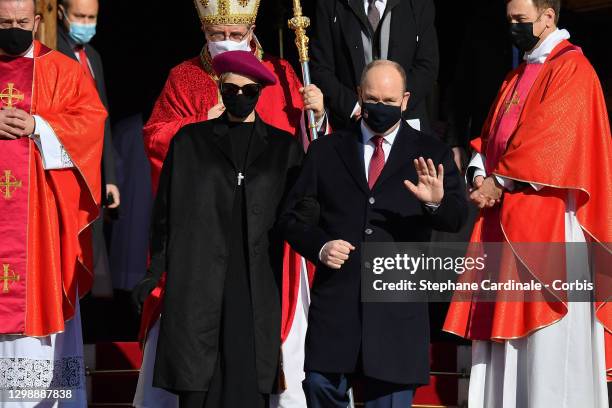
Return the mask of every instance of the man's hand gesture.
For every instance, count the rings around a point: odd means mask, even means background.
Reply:
[[[480,209],[493,207],[500,202],[503,192],[502,188],[497,181],[495,177],[489,177],[477,176],[474,180],[474,188],[470,189],[470,200]]]
[[[320,260],[323,264],[332,269],[340,269],[345,262],[349,259],[350,252],[355,250],[354,246],[348,242],[343,240],[334,240],[326,243],[322,248],[320,252]]]
[[[0,139],[6,139],[13,140],[22,137],[30,136],[34,131],[35,127],[35,122],[34,117],[20,109],[4,107],[0,112]]]
[[[438,165],[437,170],[431,158],[426,160],[422,157],[414,160],[414,164],[418,177],[418,185],[415,185],[408,180],[404,180],[404,183],[407,189],[420,201],[424,203],[440,204],[444,195],[443,181],[444,177],[444,169],[442,164]]]

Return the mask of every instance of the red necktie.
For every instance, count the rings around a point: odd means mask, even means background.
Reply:
[[[79,57],[79,61],[85,72],[87,77],[91,79],[90,80],[94,81],[94,78],[90,69],[87,56],[84,47],[78,47],[77,46],[76,51],[77,52]]]
[[[372,189],[381,173],[384,167],[385,163],[385,157],[382,145],[383,145],[384,139],[382,136],[376,135],[371,140],[375,145],[375,149],[369,165],[368,174],[368,184],[371,190]]]

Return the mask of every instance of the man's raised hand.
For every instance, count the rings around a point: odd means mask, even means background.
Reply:
[[[418,184],[416,185],[408,180],[404,180],[404,183],[407,189],[420,201],[424,203],[440,204],[444,195],[443,181],[444,179],[444,168],[442,164],[438,165],[437,170],[431,158],[426,160],[422,157],[414,160],[414,164],[418,177]]]

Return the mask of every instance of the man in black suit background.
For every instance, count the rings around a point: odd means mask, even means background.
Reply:
[[[89,43],[95,34],[99,5],[98,0],[60,0],[58,8],[58,24],[57,47],[60,52],[80,63],[87,75],[94,81],[101,100],[108,111],[108,105],[102,60],[99,54]],[[120,195],[117,184],[114,155],[111,132],[110,119],[107,118],[105,125],[102,165],[102,204],[108,203],[107,208],[112,209],[117,208],[120,203]],[[97,281],[92,293],[106,296],[112,294],[111,289],[110,274],[103,232],[103,217],[100,216],[93,226],[92,234],[94,253],[94,270]]]
[[[427,305],[423,303],[361,303],[361,268],[360,249],[362,242],[429,242],[432,229],[453,232],[459,230],[468,216],[464,186],[449,148],[434,138],[411,128],[401,118],[409,103],[410,93],[406,91],[406,74],[398,63],[380,59],[368,65],[363,72],[359,98],[363,111],[362,120],[356,126],[320,139],[311,144],[298,180],[288,197],[285,210],[279,221],[279,229],[292,247],[318,266],[311,293],[306,349],[304,388],[309,408],[345,408],[348,403],[347,393],[352,377],[364,377],[365,408],[410,407],[415,387],[429,382],[429,323]],[[306,221],[303,213],[318,207],[318,222]]]
[[[430,129],[425,100],[431,92],[438,73],[439,59],[437,37],[434,25],[435,11],[433,0],[317,0],[315,4],[315,15],[313,23],[311,68],[313,81],[321,88],[326,98],[325,104],[330,110],[330,119],[333,129],[344,129],[354,120],[360,119],[361,111],[356,90],[364,67],[373,60],[386,59],[394,61],[401,65],[410,79],[408,87],[412,97],[403,113],[403,118],[410,121],[411,126],[421,130]]]

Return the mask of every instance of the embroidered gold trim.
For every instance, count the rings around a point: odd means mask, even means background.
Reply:
[[[228,2],[228,0],[218,0],[218,15],[221,16],[225,16],[229,15],[230,6]]]
[[[18,274],[12,269],[10,264],[3,264],[3,275],[0,275],[0,280],[2,283],[2,290],[1,292],[6,294],[10,292],[10,286],[16,282],[20,282],[20,275]]]
[[[17,179],[13,175],[11,170],[4,170],[4,175],[0,179],[0,195],[2,195],[5,200],[11,200],[13,196],[13,192],[14,194],[18,188],[22,188],[22,181]]]
[[[0,92],[0,106],[4,105],[8,108],[12,108],[20,103],[24,101],[25,95],[18,90],[19,89],[14,88],[14,83],[7,83],[7,87]]]
[[[202,22],[207,25],[236,25],[240,24],[251,25],[255,23],[256,19],[256,14],[236,14],[232,15],[224,14],[220,12],[219,15],[207,16],[201,18]]]
[[[201,21],[205,24],[211,25],[215,24],[222,25],[244,24],[251,25],[255,23],[260,4],[260,0],[216,0],[218,9],[215,14],[211,14],[210,5],[210,0],[193,0],[198,11]],[[253,6],[252,13],[232,13],[232,1],[243,8],[247,8],[252,1]]]

